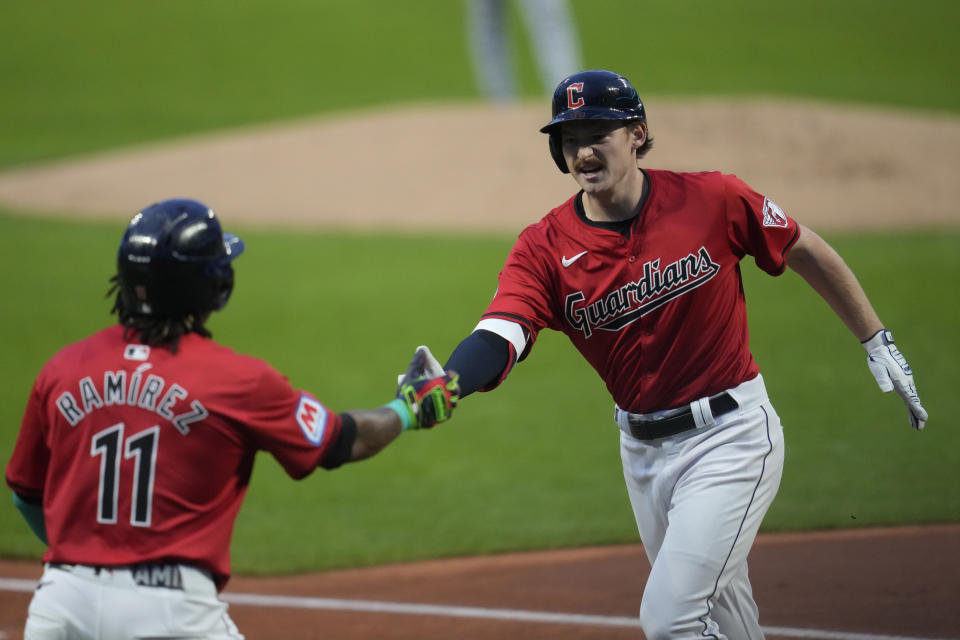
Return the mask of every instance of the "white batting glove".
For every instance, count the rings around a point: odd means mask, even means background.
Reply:
[[[862,343],[868,354],[867,363],[882,392],[896,390],[907,406],[911,425],[914,429],[922,430],[928,417],[927,411],[922,406],[915,386],[911,368],[894,343],[893,337],[890,331],[882,329]]]
[[[434,378],[443,376],[447,373],[437,359],[433,355],[429,348],[424,345],[420,345],[415,351],[415,353],[424,352],[426,356],[424,366],[422,370],[415,373],[414,378],[423,377]],[[397,380],[398,387],[402,384],[406,375],[406,372],[398,375]]]

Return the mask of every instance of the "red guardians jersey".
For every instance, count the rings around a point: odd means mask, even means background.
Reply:
[[[61,350],[42,369],[31,392],[16,445],[5,474],[10,488],[29,499],[42,498],[49,546],[43,561],[100,565],[123,565],[164,559],[184,562],[210,570],[221,588],[229,576],[229,546],[235,519],[245,494],[257,450],[269,451],[292,478],[303,478],[315,468],[339,435],[342,420],[307,393],[294,390],[284,377],[262,360],[242,355],[194,333],[181,338],[178,353],[123,340],[123,327],[116,325]]]
[[[521,233],[499,276],[498,291],[482,318],[507,320],[522,324],[529,336],[524,358],[542,327],[563,332],[601,376],[618,406],[628,411],[642,413],[671,408],[726,389],[757,376],[758,367],[749,350],[745,301],[739,264],[744,255],[752,255],[758,267],[775,276],[785,270],[785,255],[799,237],[799,226],[775,204],[732,175],[646,170],[647,184],[641,210],[623,233],[585,219],[579,193]]]

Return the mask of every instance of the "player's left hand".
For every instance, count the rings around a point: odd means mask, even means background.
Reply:
[[[895,344],[891,332],[882,329],[862,343],[868,354],[867,360],[869,369],[877,381],[882,392],[896,390],[907,406],[911,425],[914,429],[922,430],[928,417],[927,411],[923,408],[916,389],[911,368]]]
[[[445,371],[432,356],[426,347],[418,347],[406,373],[401,377],[396,396],[404,405],[411,419],[409,429],[429,428],[450,418],[459,398],[458,376],[455,372]]]

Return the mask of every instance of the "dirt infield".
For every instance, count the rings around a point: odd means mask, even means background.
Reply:
[[[642,546],[616,546],[445,560],[284,577],[234,577],[225,593],[232,617],[249,640],[302,640],[311,639],[368,640],[507,640],[638,639],[644,637],[634,622],[648,569]],[[960,639],[960,525],[759,536],[750,557],[752,582],[768,639],[805,638],[830,640],[949,639]],[[29,591],[0,591],[0,640],[21,639]],[[0,577],[37,579],[41,570],[38,563],[0,563]]]
[[[450,107],[423,105],[251,128],[0,172],[0,203],[14,208],[123,220],[156,200],[179,196],[199,198],[213,207],[227,224],[405,229],[411,227],[456,230],[470,229],[518,232],[574,193],[575,185],[549,160],[546,137],[538,131],[549,115],[545,105],[482,106],[469,104]],[[706,99],[694,102],[650,99],[646,106],[655,148],[644,161],[649,167],[682,170],[718,170],[734,173],[774,200],[789,214],[815,229],[950,225],[960,224],[960,183],[954,175],[960,164],[960,118],[810,103]]]
[[[24,211],[53,212],[126,221],[133,212],[156,200],[176,196],[198,197],[214,207],[226,223],[290,226],[518,231],[574,192],[572,181],[555,170],[537,127],[546,120],[541,106],[439,108],[415,105],[399,110],[249,129],[0,173],[0,204]],[[235,576],[224,595],[233,618],[250,640],[353,639],[363,640],[596,639],[643,638],[635,621],[648,568],[640,545],[466,558],[284,577]],[[768,101],[702,100],[694,104],[651,100],[647,107],[656,144],[649,166],[682,170],[717,169],[736,174],[777,201],[787,212],[813,228],[850,229],[960,225],[960,182],[953,176],[960,165],[960,122],[957,118]],[[752,583],[768,638],[815,638],[827,640],[960,639],[960,524],[826,533],[760,535],[750,557]],[[37,562],[0,562],[0,640],[20,639],[32,585],[42,570]]]

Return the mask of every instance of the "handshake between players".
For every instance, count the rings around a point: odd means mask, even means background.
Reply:
[[[397,399],[389,404],[400,416],[404,430],[412,429],[429,428],[450,418],[459,398],[458,374],[444,369],[426,346],[419,346],[416,350],[407,371],[398,377]]]

